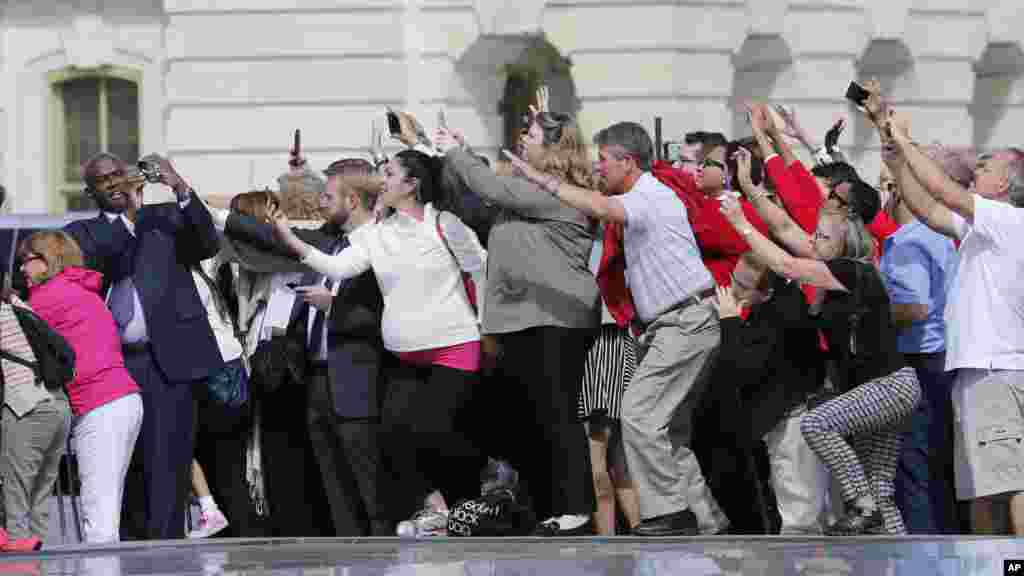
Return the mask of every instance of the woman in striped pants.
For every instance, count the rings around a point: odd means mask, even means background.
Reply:
[[[876,533],[905,534],[901,516],[893,501],[893,483],[900,449],[901,427],[920,399],[921,391],[914,371],[907,367],[896,346],[896,332],[891,320],[888,296],[872,261],[874,243],[863,224],[876,216],[880,202],[878,192],[860,180],[833,183],[812,239],[780,209],[765,208],[766,202],[754,202],[773,232],[793,254],[785,252],[751,226],[736,201],[723,202],[722,212],[748,241],[756,257],[780,275],[819,287],[811,313],[817,316],[829,346],[830,379],[839,396],[807,412],[800,427],[810,448],[822,459],[839,484],[847,513],[826,531],[834,536]]]

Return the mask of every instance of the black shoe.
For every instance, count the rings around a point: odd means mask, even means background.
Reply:
[[[533,532],[533,536],[548,537],[573,537],[592,536],[597,534],[592,520],[588,519],[585,523],[575,528],[569,529],[561,529],[558,523],[557,519],[551,519],[539,524]]]
[[[698,523],[695,515],[691,510],[687,509],[676,513],[656,517],[644,520],[630,531],[632,536],[645,537],[690,536],[696,536],[698,532]]]
[[[869,509],[864,509],[849,502],[846,506],[846,515],[827,528],[825,534],[831,536],[849,536],[881,534],[886,534],[884,519],[879,508]]]

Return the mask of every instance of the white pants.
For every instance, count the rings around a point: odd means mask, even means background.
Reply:
[[[830,476],[823,463],[804,440],[800,426],[805,407],[801,406],[793,411],[764,436],[771,467],[771,480],[780,513],[782,534],[821,534],[828,521]]]
[[[81,487],[81,498],[83,533],[86,544],[119,542],[119,529],[125,478],[142,422],[143,408],[141,397],[136,393],[118,399],[89,411],[76,419],[72,432],[72,447],[77,457]]]

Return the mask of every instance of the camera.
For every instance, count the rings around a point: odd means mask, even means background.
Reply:
[[[663,146],[664,148],[663,152],[666,160],[670,163],[674,163],[680,160],[682,154],[683,144],[682,142],[674,141],[666,141]]]
[[[150,183],[159,183],[161,178],[161,173],[159,164],[153,161],[141,160],[137,162],[137,167],[142,176]]]

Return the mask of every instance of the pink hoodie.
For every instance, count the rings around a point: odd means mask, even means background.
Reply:
[[[102,275],[95,271],[71,266],[47,281],[30,289],[29,304],[35,312],[68,341],[76,356],[76,375],[67,388],[73,413],[77,417],[95,408],[127,395],[138,392],[139,388],[125,367],[118,331],[112,316],[99,294],[102,287]]]

